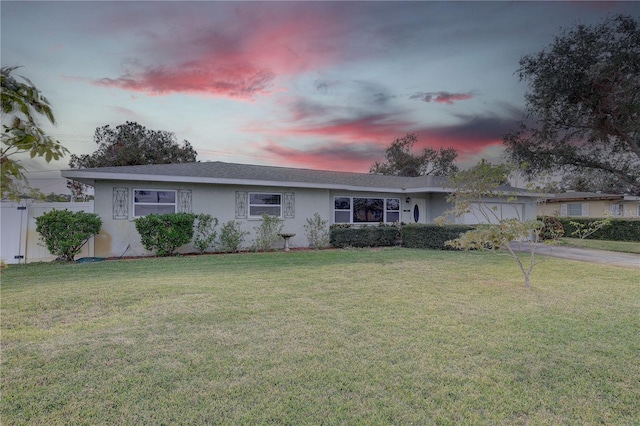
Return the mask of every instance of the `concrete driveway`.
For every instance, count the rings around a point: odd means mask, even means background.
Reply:
[[[538,243],[519,242],[521,243],[514,243],[514,249],[521,251],[530,251],[529,245],[533,244],[537,253],[556,257],[602,264],[635,268],[640,269],[640,254],[623,253],[601,250],[561,246],[556,246]]]

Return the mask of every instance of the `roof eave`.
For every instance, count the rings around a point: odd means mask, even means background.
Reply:
[[[315,183],[303,182],[245,179],[223,178],[215,178],[184,176],[177,176],[130,174],[95,172],[88,172],[80,170],[63,170],[61,173],[63,177],[75,180],[92,185],[97,181],[103,180],[124,181],[134,181],[139,182],[143,181],[152,182],[211,184],[228,185],[237,185],[271,187],[277,186],[282,187],[320,189],[346,190],[351,191],[384,192],[391,192],[414,193],[427,191],[432,192],[447,192],[442,188],[404,188],[377,186],[364,186],[343,184],[327,183]]]
[[[184,176],[173,176],[129,173],[94,172],[79,170],[62,170],[61,175],[66,178],[78,181],[93,186],[96,181],[106,180],[121,181],[181,183],[230,185],[237,185],[267,187],[282,187],[355,191],[403,193],[408,195],[428,192],[433,193],[450,193],[455,189],[439,186],[430,186],[406,188],[400,187],[376,186],[367,186],[331,183],[315,183],[291,181],[258,180],[252,179],[219,178]],[[538,194],[516,192],[509,192],[509,195],[536,197]]]

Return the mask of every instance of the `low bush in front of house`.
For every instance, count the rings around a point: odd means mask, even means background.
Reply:
[[[217,232],[216,228],[219,222],[217,218],[213,217],[209,214],[202,213],[195,215],[194,237],[193,246],[201,255],[215,244],[217,236]]]
[[[319,213],[315,212],[311,218],[307,218],[304,227],[306,236],[309,243],[309,247],[315,249],[322,249],[327,247],[330,243],[330,234],[327,220],[323,220]]]
[[[280,218],[266,214],[263,214],[260,224],[253,228],[256,236],[251,249],[255,251],[269,251],[273,249],[273,245],[280,239],[279,235],[282,231],[284,225]]]
[[[636,219],[610,218],[611,224],[604,227],[587,236],[586,239],[636,242],[640,242],[640,220]],[[569,237],[573,237],[576,230],[576,226],[570,222],[583,224],[588,228],[590,223],[597,221],[602,219],[592,218],[558,217],[556,219],[561,223],[564,230],[564,236]]]
[[[410,224],[402,226],[402,236],[403,246],[409,248],[448,250],[453,249],[446,245],[446,242],[457,238],[464,233],[474,229],[474,226],[464,225],[448,225],[418,224]]]
[[[241,221],[232,220],[222,224],[220,231],[220,251],[227,253],[234,253],[239,251],[243,243],[245,238],[249,233],[241,229],[242,223]]]
[[[141,237],[141,242],[144,248],[155,253],[160,256],[168,256],[173,254],[180,247],[191,242],[194,232],[194,223],[196,215],[189,213],[174,213],[172,214],[150,214],[146,216],[135,219],[135,225],[137,230]]]
[[[387,247],[399,245],[401,234],[400,227],[392,225],[366,226],[368,225],[358,226],[354,226],[347,224],[342,225],[334,225],[330,227],[330,244],[334,247],[338,248],[353,247]]]
[[[543,222],[543,226],[539,233],[539,239],[543,241],[552,240],[556,240],[564,236],[565,232],[562,222],[556,217],[552,216],[545,216],[537,218]]]
[[[102,225],[102,221],[98,215],[94,213],[87,213],[83,211],[73,212],[64,208],[64,210],[52,210],[36,218],[36,230],[40,235],[50,253],[66,261],[73,261],[75,256],[79,253],[84,245],[89,239],[100,231]]]

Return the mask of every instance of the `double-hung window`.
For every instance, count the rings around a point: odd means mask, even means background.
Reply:
[[[261,218],[263,214],[280,218],[282,217],[282,194],[278,193],[249,193],[249,218]]]
[[[334,197],[334,223],[351,223],[351,197]]]
[[[569,203],[567,204],[561,204],[561,216],[589,216],[589,203]]]
[[[391,223],[400,222],[400,199],[394,198],[389,198],[385,200],[385,212],[386,222]]]
[[[348,197],[340,196],[334,198],[334,223],[352,223],[356,224],[379,223],[391,223],[400,221],[400,198],[355,197]]]
[[[177,209],[177,190],[150,190],[134,189],[134,198],[133,205],[134,217],[139,217],[151,214],[163,214],[176,213]]]
[[[583,216],[583,211],[582,204],[580,203],[571,203],[569,204],[568,205],[568,216]]]

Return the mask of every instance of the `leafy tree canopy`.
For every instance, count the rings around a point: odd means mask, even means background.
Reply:
[[[542,171],[553,171],[571,174],[597,171],[606,174],[631,193],[640,194],[640,30],[637,21],[630,17],[619,15],[593,27],[581,25],[564,32],[547,48],[537,54],[525,56],[520,60],[519,77],[529,82],[529,91],[526,95],[527,123],[522,122],[519,130],[507,135],[504,141],[509,155],[514,162],[527,165],[527,172],[530,178]]]
[[[38,157],[44,157],[45,161],[58,160],[69,152],[59,142],[46,135],[38,123],[37,118],[43,115],[51,124],[55,124],[54,114],[48,101],[30,80],[21,76],[14,77],[13,73],[18,67],[1,67],[0,75],[2,119],[1,148],[0,146],[1,185],[0,194],[1,198],[18,199],[26,192],[30,192],[29,196],[43,197],[39,191],[29,187],[25,174],[26,170],[15,157],[21,154],[28,154],[31,158]]]
[[[389,175],[413,177],[430,175],[445,176],[457,171],[458,167],[454,164],[458,154],[454,148],[441,148],[437,150],[430,148],[425,148],[419,153],[415,155],[412,149],[414,145],[418,141],[417,135],[410,133],[403,137],[394,140],[385,152],[386,161],[381,163],[377,161],[370,167],[370,173]]]
[[[94,141],[98,144],[98,148],[92,155],[71,155],[69,166],[75,169],[114,166],[158,164],[195,162],[197,153],[186,139],[179,145],[173,132],[150,130],[135,122],[127,122],[112,128],[108,125],[97,128],[94,135]]]
[[[615,194],[630,192],[628,185],[626,185],[612,174],[600,170],[590,169],[592,170],[577,171],[567,176],[560,182],[556,185],[556,189],[560,192],[565,192],[570,190],[584,192],[597,192]]]

